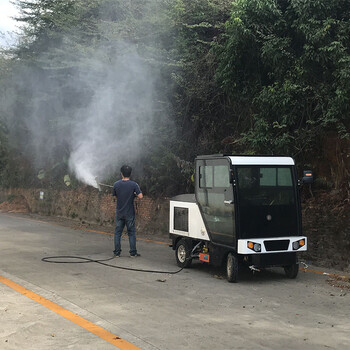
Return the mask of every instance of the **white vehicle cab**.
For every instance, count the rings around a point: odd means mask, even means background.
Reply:
[[[299,268],[296,252],[307,251],[307,237],[302,234],[301,209],[299,187],[294,160],[290,157],[270,156],[247,156],[212,155],[197,157],[195,161],[195,193],[176,196],[170,200],[170,235],[177,262],[180,267],[189,267],[193,258],[217,265],[226,264],[228,282],[237,282],[240,264],[246,264],[254,269],[276,266],[282,266],[288,278],[296,278]],[[312,171],[304,171],[303,183],[313,183]]]

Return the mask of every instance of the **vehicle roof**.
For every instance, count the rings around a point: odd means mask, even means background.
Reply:
[[[295,164],[294,160],[290,157],[274,156],[232,156],[228,157],[233,165],[293,165]]]
[[[236,155],[216,154],[211,155],[205,155],[199,156],[195,159],[202,159],[200,160],[208,159],[208,160],[221,158],[225,158],[230,161],[232,165],[295,165],[294,159],[290,157],[285,156],[265,155]]]

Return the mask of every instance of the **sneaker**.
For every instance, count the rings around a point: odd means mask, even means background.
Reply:
[[[113,258],[119,258],[121,256],[119,255],[114,255]]]
[[[138,253],[134,253],[136,254],[130,254],[130,257],[138,257],[142,256]]]

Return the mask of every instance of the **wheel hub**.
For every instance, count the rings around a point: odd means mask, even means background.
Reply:
[[[229,255],[227,259],[227,273],[230,274],[233,272],[232,267],[233,263],[232,265],[232,257]]]
[[[182,245],[181,244],[178,248],[178,259],[181,263],[185,262],[186,258],[186,250],[184,246]]]

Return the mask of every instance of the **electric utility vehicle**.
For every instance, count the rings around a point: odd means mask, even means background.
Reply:
[[[189,267],[193,259],[218,265],[226,264],[227,278],[228,282],[237,282],[240,268],[244,263],[253,270],[276,266],[283,267],[288,278],[296,278],[299,269],[297,253],[307,250],[307,237],[302,234],[301,207],[299,189],[301,182],[313,183],[312,171],[304,171],[303,181],[298,181],[294,159],[289,157],[271,156],[247,156],[211,155],[209,156],[198,156],[195,161],[195,194],[186,194],[173,197],[170,201],[170,236],[178,267]]]

